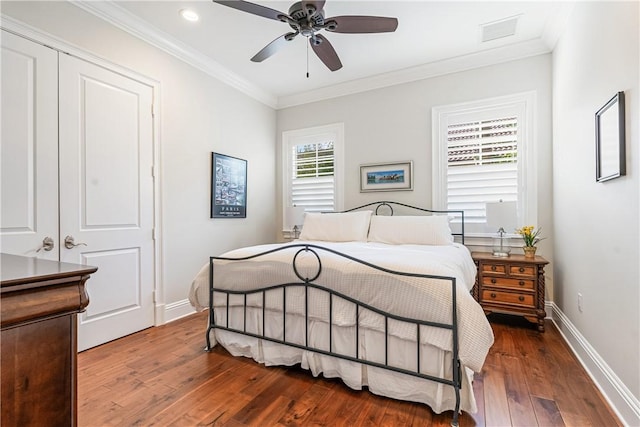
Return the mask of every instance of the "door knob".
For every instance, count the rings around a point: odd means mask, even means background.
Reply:
[[[47,251],[51,251],[54,247],[54,240],[50,237],[46,236],[43,240],[42,245],[38,250],[37,248],[36,252],[40,252],[42,250]]]
[[[74,237],[70,236],[66,236],[64,242],[64,244],[67,249],[71,249],[77,246],[84,245],[82,246],[87,246],[87,244],[85,243],[79,242],[81,243],[75,243],[75,241]]]

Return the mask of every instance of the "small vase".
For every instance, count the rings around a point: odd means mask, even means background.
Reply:
[[[524,248],[523,246],[524,256],[527,258],[535,258],[537,247],[533,246],[525,246]]]

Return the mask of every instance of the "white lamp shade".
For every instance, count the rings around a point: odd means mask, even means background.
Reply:
[[[287,222],[286,227],[289,229],[293,229],[294,225],[299,227],[303,224],[305,209],[306,208],[294,206],[292,207],[286,207],[286,214]]]
[[[507,233],[513,233],[516,227],[517,211],[516,202],[505,202],[502,201],[498,202],[486,203],[486,213],[487,223],[489,227],[496,231],[502,227]]]

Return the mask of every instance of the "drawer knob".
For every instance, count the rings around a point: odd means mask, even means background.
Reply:
[[[519,298],[518,298],[520,302],[523,302],[524,301],[524,297],[523,296],[519,296]]]
[[[492,278],[491,281],[492,284],[495,284],[496,283],[496,279]]]
[[[491,268],[492,271],[496,271],[496,266],[494,265],[492,265]]]
[[[491,298],[496,298],[496,294],[494,293],[492,293],[490,294]]]
[[[521,267],[519,268],[519,272],[521,272],[521,273],[525,272],[525,268]]]
[[[525,282],[523,281],[519,281],[519,285],[522,286],[526,285],[525,284]]]

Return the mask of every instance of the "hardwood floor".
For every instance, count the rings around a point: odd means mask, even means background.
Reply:
[[[233,358],[219,345],[210,353],[203,351],[206,314],[199,313],[163,326],[149,329],[80,353],[78,359],[79,426],[308,426],[410,426],[449,426],[453,413],[434,414],[427,405],[404,402],[377,396],[365,391],[353,391],[339,380],[313,377],[309,372],[298,368],[266,367],[246,358]],[[526,323],[515,326],[504,323],[504,318],[491,318],[496,340],[488,356],[482,372],[475,375],[474,388],[479,409],[477,414],[462,413],[460,426],[617,426],[621,425],[587,375],[567,347],[552,323],[547,320],[545,333],[540,334]]]

